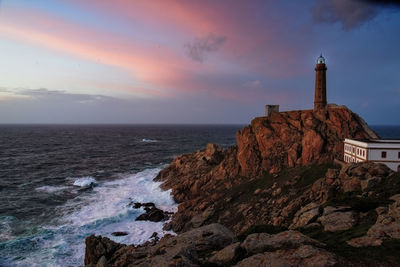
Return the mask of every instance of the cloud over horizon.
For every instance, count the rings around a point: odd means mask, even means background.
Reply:
[[[320,0],[299,2],[288,0],[215,1],[211,0],[191,1],[89,0],[85,1],[13,0],[1,0],[0,31],[0,66],[1,88],[27,88],[19,91],[0,92],[0,123],[15,121],[50,121],[121,122],[138,123],[142,122],[247,123],[253,117],[263,114],[264,104],[280,104],[283,110],[311,108],[313,99],[315,61],[322,50],[328,64],[328,101],[344,104],[367,115],[366,120],[383,116],[386,121],[400,121],[379,111],[379,105],[394,109],[397,92],[389,91],[378,98],[373,96],[377,87],[394,88],[400,87],[397,71],[400,67],[399,56],[400,37],[397,33],[400,23],[397,1]],[[368,109],[362,109],[361,100],[370,103]]]

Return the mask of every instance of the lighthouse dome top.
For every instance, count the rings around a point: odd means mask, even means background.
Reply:
[[[325,64],[325,59],[322,55],[322,54],[318,57],[317,62],[317,64]]]

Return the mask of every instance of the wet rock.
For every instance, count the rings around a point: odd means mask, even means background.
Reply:
[[[168,219],[168,213],[165,212],[155,207],[150,208],[146,209],[146,213],[142,214],[136,218],[136,221],[140,221],[142,220],[156,222],[164,221]]]
[[[125,236],[129,234],[126,232],[113,232],[112,235],[115,236]]]
[[[96,236],[92,235],[88,237],[87,237],[85,241],[86,246],[85,253],[85,259],[84,261],[85,265],[92,264],[97,264],[97,263],[103,255],[106,259],[111,257],[117,250],[125,246],[126,245],[119,244],[113,241],[106,237]]]
[[[155,207],[155,204],[151,202],[144,203],[136,202],[135,203],[131,203],[132,207],[136,209],[138,209],[142,207],[146,208],[144,209],[148,208],[152,208]]]

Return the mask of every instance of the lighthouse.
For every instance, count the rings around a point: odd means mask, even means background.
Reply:
[[[326,87],[326,74],[327,68],[325,62],[325,58],[321,55],[317,58],[317,63],[315,69],[316,73],[315,82],[315,88],[314,107],[314,111],[321,110],[319,109],[323,109],[327,106]]]

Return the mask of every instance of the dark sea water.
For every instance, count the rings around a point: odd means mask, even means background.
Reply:
[[[128,205],[131,201],[152,202],[165,210],[175,211],[176,206],[169,192],[161,192],[158,183],[152,181],[159,171],[176,156],[204,148],[207,143],[213,142],[226,147],[235,144],[235,133],[242,125],[224,126],[132,125],[67,126],[57,125],[14,126],[0,125],[0,266],[70,266],[83,265],[84,249],[84,238],[92,233],[107,236],[119,242],[142,244],[156,231],[163,235],[162,223],[138,222],[134,220],[142,211],[134,209]],[[115,231],[127,231],[129,235],[116,238],[110,234]]]
[[[84,250],[84,238],[91,234],[107,236],[118,242],[139,244],[145,241],[156,231],[163,236],[162,223],[134,221],[143,210],[136,210],[129,206],[130,201],[153,202],[164,210],[175,211],[176,206],[169,192],[161,191],[158,183],[152,181],[159,171],[176,156],[204,148],[207,143],[213,142],[226,147],[236,144],[235,133],[242,125],[224,126],[132,125],[66,126],[34,125],[20,126],[0,125],[0,266],[75,266],[83,264]],[[383,138],[400,138],[400,126],[373,126],[372,128]],[[127,231],[129,235],[116,238],[110,234],[115,231]]]

